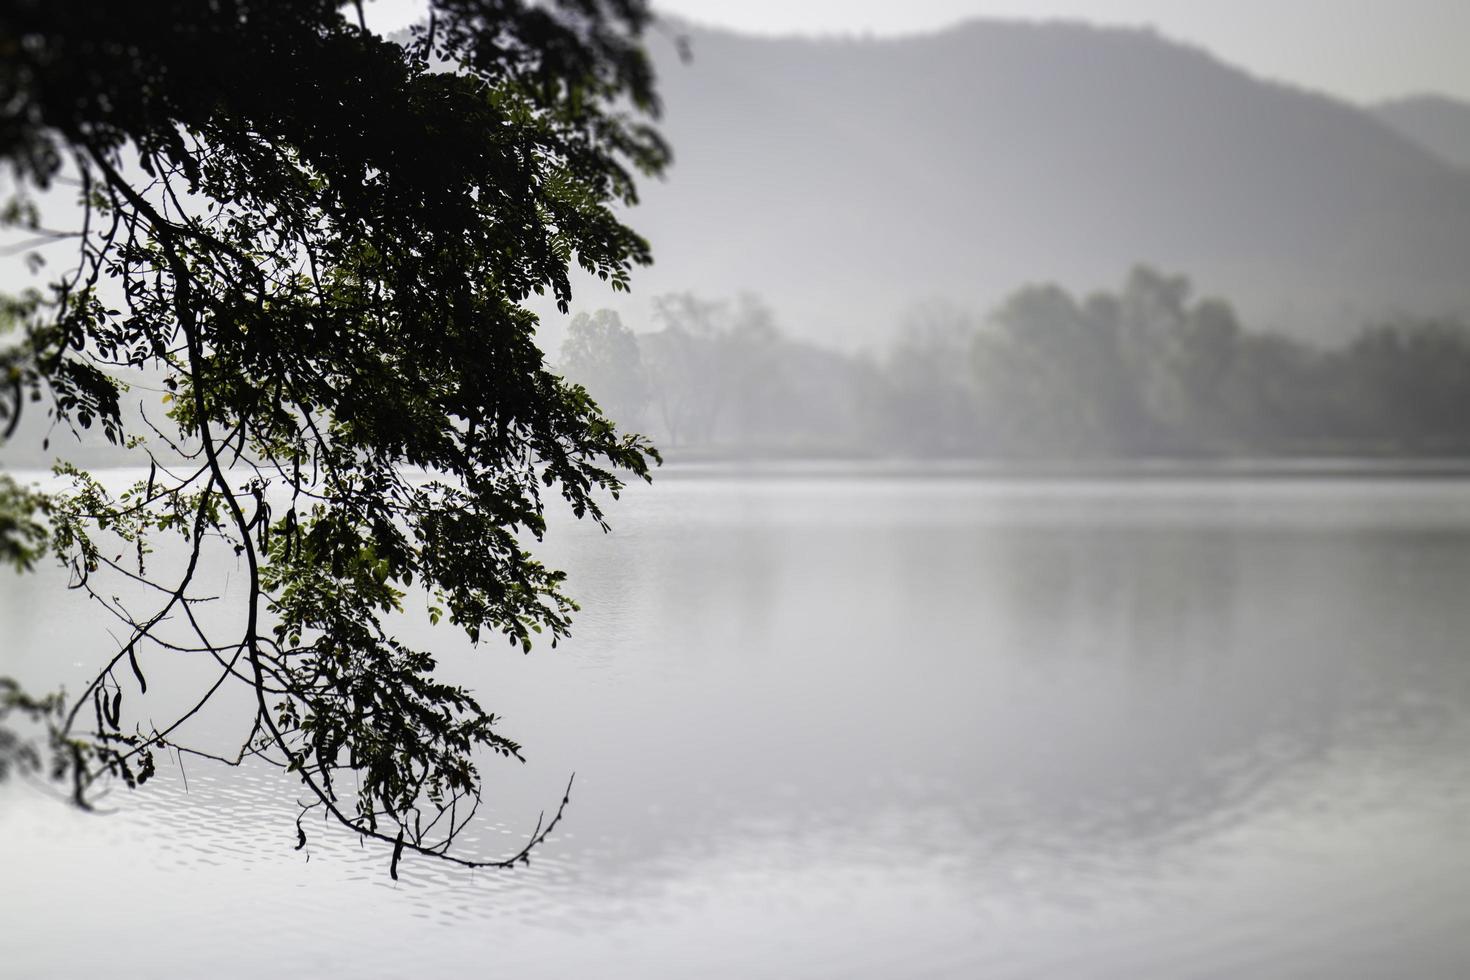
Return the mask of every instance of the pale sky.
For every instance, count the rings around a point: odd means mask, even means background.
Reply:
[[[1405,94],[1439,93],[1470,101],[1470,0],[655,0],[657,9],[702,23],[764,33],[848,34],[867,33],[887,35],[932,30],[972,17],[1085,20],[1096,23],[1154,27],[1163,35],[1209,49],[1222,59],[1256,74],[1366,103]],[[422,6],[422,0],[374,0],[369,10],[377,29],[394,29],[407,23]]]

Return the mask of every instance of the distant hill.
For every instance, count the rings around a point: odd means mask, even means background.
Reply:
[[[693,62],[681,64],[670,43],[656,50],[676,163],[667,181],[650,185],[630,221],[653,240],[657,266],[635,276],[635,297],[619,304],[634,318],[651,294],[688,288],[714,297],[749,289],[766,296],[786,329],[807,339],[852,346],[885,339],[911,303],[936,296],[984,308],[1025,281],[1053,280],[1081,290],[1111,283],[1138,261],[1189,273],[1202,288],[1235,300],[1251,324],[1339,338],[1384,311],[1461,312],[1470,306],[1470,175],[1454,169],[1351,104],[1251,77],[1201,52],[1147,32],[1052,23],[973,22],[941,33],[899,40],[774,39],[690,29]]]
[[[1401,134],[1451,165],[1470,172],[1470,104],[1441,96],[1416,96],[1382,103],[1372,109],[1374,114]]]

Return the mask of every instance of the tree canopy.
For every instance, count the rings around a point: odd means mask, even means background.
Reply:
[[[479,756],[521,754],[470,692],[437,680],[433,653],[407,647],[384,623],[409,594],[427,594],[432,610],[477,640],[498,634],[528,651],[534,634],[565,637],[574,607],[559,572],[538,562],[525,544],[545,533],[545,496],[562,496],[576,515],[604,521],[600,501],[658,460],[646,440],[618,432],[581,387],[561,380],[544,365],[527,300],[544,293],[566,311],[576,266],[622,289],[650,251],[615,211],[636,201],[635,177],[661,171],[669,153],[650,123],[658,109],[642,37],[651,20],[643,0],[432,0],[430,19],[401,44],[368,31],[359,5],[332,0],[5,0],[0,9],[0,153],[15,187],[5,215],[24,240],[71,256],[47,286],[5,299],[0,432],[10,435],[23,411],[49,414],[55,432],[99,427],[109,441],[129,448],[149,474],[122,493],[64,463],[69,490],[42,493],[0,476],[0,558],[28,568],[48,546],[125,633],[89,686],[69,699],[25,695],[12,681],[0,685],[0,717],[45,719],[50,742],[0,738],[5,767],[50,768],[84,807],[107,781],[145,782],[161,750],[195,751],[232,763],[257,756],[297,773],[315,806],[358,833],[391,846],[393,873],[405,849],[472,865],[513,862],[546,836],[544,824],[512,859],[449,850],[480,798]],[[170,723],[129,723],[150,675],[184,654],[212,656],[218,672],[197,705],[232,683],[253,691],[254,715],[236,753],[206,753],[174,735],[197,706]],[[195,615],[201,567],[218,554],[237,563],[249,583],[239,624],[224,635]],[[43,201],[74,194],[80,227],[46,228]],[[113,598],[106,577],[146,584],[147,608]]]

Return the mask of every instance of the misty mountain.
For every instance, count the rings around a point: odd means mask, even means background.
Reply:
[[[1470,307],[1470,175],[1452,168],[1352,104],[1259,79],[1150,32],[1049,23],[974,22],[939,33],[903,39],[770,39],[691,28],[692,63],[681,63],[671,43],[656,46],[675,167],[665,182],[651,183],[629,220],[653,241],[657,265],[635,277],[636,297],[618,304],[638,321],[650,296],[686,288],[709,296],[758,291],[778,313],[783,328],[803,338],[849,346],[885,341],[914,302],[939,297],[985,310],[1022,283],[1045,280],[1084,290],[1110,283],[1137,261],[1187,271],[1204,290],[1233,297],[1249,321],[1263,328],[1340,338],[1383,312],[1451,313]],[[578,305],[591,309],[605,300],[583,294]]]
[[[1405,137],[1451,165],[1470,171],[1470,104],[1441,96],[1415,96],[1382,103],[1372,108],[1375,115]]]

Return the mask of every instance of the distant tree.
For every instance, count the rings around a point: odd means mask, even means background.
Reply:
[[[1274,453],[1301,452],[1332,445],[1343,432],[1331,419],[1330,405],[1323,400],[1324,390],[1334,384],[1318,350],[1289,338],[1272,334],[1245,333],[1236,345],[1232,368],[1221,385],[1224,422],[1239,447],[1255,452]]]
[[[674,446],[690,441],[707,442],[724,403],[725,387],[715,348],[720,304],[701,300],[690,294],[660,296],[655,299],[655,317],[662,325],[662,330],[639,337],[640,351],[650,379],[653,403],[668,444]]]
[[[787,371],[789,351],[770,308],[754,294],[742,293],[727,307],[723,331],[714,339],[727,393],[723,422],[735,441],[747,444],[770,440],[801,420],[790,417],[790,403],[793,389],[806,381],[794,377]]]
[[[1364,330],[1344,349],[1327,356],[1323,370],[1333,376],[1331,414],[1336,426],[1357,439],[1380,448],[1396,447],[1431,453],[1465,450],[1470,429],[1470,331],[1454,321],[1409,319],[1380,324]]]
[[[968,368],[968,356],[975,328],[971,315],[943,301],[932,300],[911,309],[900,326],[898,338],[889,349],[884,367],[884,441],[890,449],[924,456],[962,454],[972,448],[977,408],[974,399],[974,380]]]
[[[415,591],[475,641],[497,633],[529,651],[533,635],[566,636],[572,606],[560,573],[539,563],[522,544],[545,533],[544,492],[602,524],[601,497],[649,474],[651,447],[618,431],[583,392],[546,370],[524,300],[546,291],[566,311],[572,262],[621,289],[649,249],[612,211],[635,200],[634,173],[660,170],[667,152],[644,118],[656,109],[649,62],[638,40],[650,17],[643,0],[429,0],[430,20],[401,45],[366,30],[359,5],[334,0],[136,0],[8,0],[0,9],[0,154],[20,187],[5,213],[30,237],[76,248],[50,286],[8,301],[20,338],[0,349],[0,431],[13,432],[19,411],[49,411],[62,429],[98,426],[149,473],[119,496],[75,466],[60,467],[72,489],[45,495],[0,482],[0,547],[6,560],[26,567],[36,559],[43,524],[55,554],[122,633],[96,677],[71,701],[25,697],[13,682],[0,683],[0,721],[28,716],[49,722],[52,770],[84,807],[108,781],[146,782],[161,750],[192,752],[235,764],[253,755],[297,774],[312,808],[392,850],[392,871],[405,850],[466,865],[509,864],[545,838],[547,823],[514,858],[464,857],[449,849],[481,797],[480,752],[520,758],[520,750],[470,692],[436,680],[434,655],[401,643],[384,621]],[[180,726],[199,709],[153,722],[139,699],[182,650],[215,659],[219,673],[198,704],[228,685],[244,685],[254,703],[237,751],[211,752],[184,740]],[[198,617],[201,567],[235,560],[244,588],[237,628],[207,627]],[[59,235],[39,224],[38,193],[73,191],[83,218]],[[42,753],[12,732],[0,744],[14,765],[40,766]],[[115,581],[141,582],[150,606],[116,600]]]
[[[1229,369],[1240,330],[1232,309],[1224,301],[1208,299],[1191,303],[1192,286],[1186,277],[1164,275],[1142,265],[1133,270],[1119,298],[1120,334],[1125,358],[1129,364],[1144,407],[1153,424],[1153,448],[1171,450],[1206,445],[1220,413],[1219,389]]]
[[[716,441],[722,423],[734,422],[738,428],[760,423],[760,417],[780,378],[776,356],[780,338],[769,309],[752,295],[741,295],[735,302],[706,300],[688,292],[661,296],[655,299],[655,318],[663,329],[639,339],[654,394],[653,399],[670,442],[709,445]]]
[[[1058,286],[1027,287],[1013,295],[990,317],[989,328],[977,338],[973,356],[984,420],[994,433],[992,442],[1009,451],[1095,454],[1199,451],[1229,447],[1226,393],[1242,332],[1229,304],[1211,299],[1192,302],[1189,281],[1141,267],[1134,270],[1119,293],[1096,293],[1081,303]]]
[[[572,320],[560,351],[559,369],[570,379],[588,388],[608,417],[623,426],[640,427],[650,395],[647,375],[635,335],[623,323],[615,311],[603,309],[590,314],[580,312]]]
[[[1107,451],[1116,447],[1129,426],[1133,393],[1118,347],[1117,303],[1111,297],[1095,297],[1084,307],[1059,286],[1030,286],[1014,294],[990,316],[986,329],[976,336],[971,354],[976,379],[979,419],[991,447],[1011,453]]]

